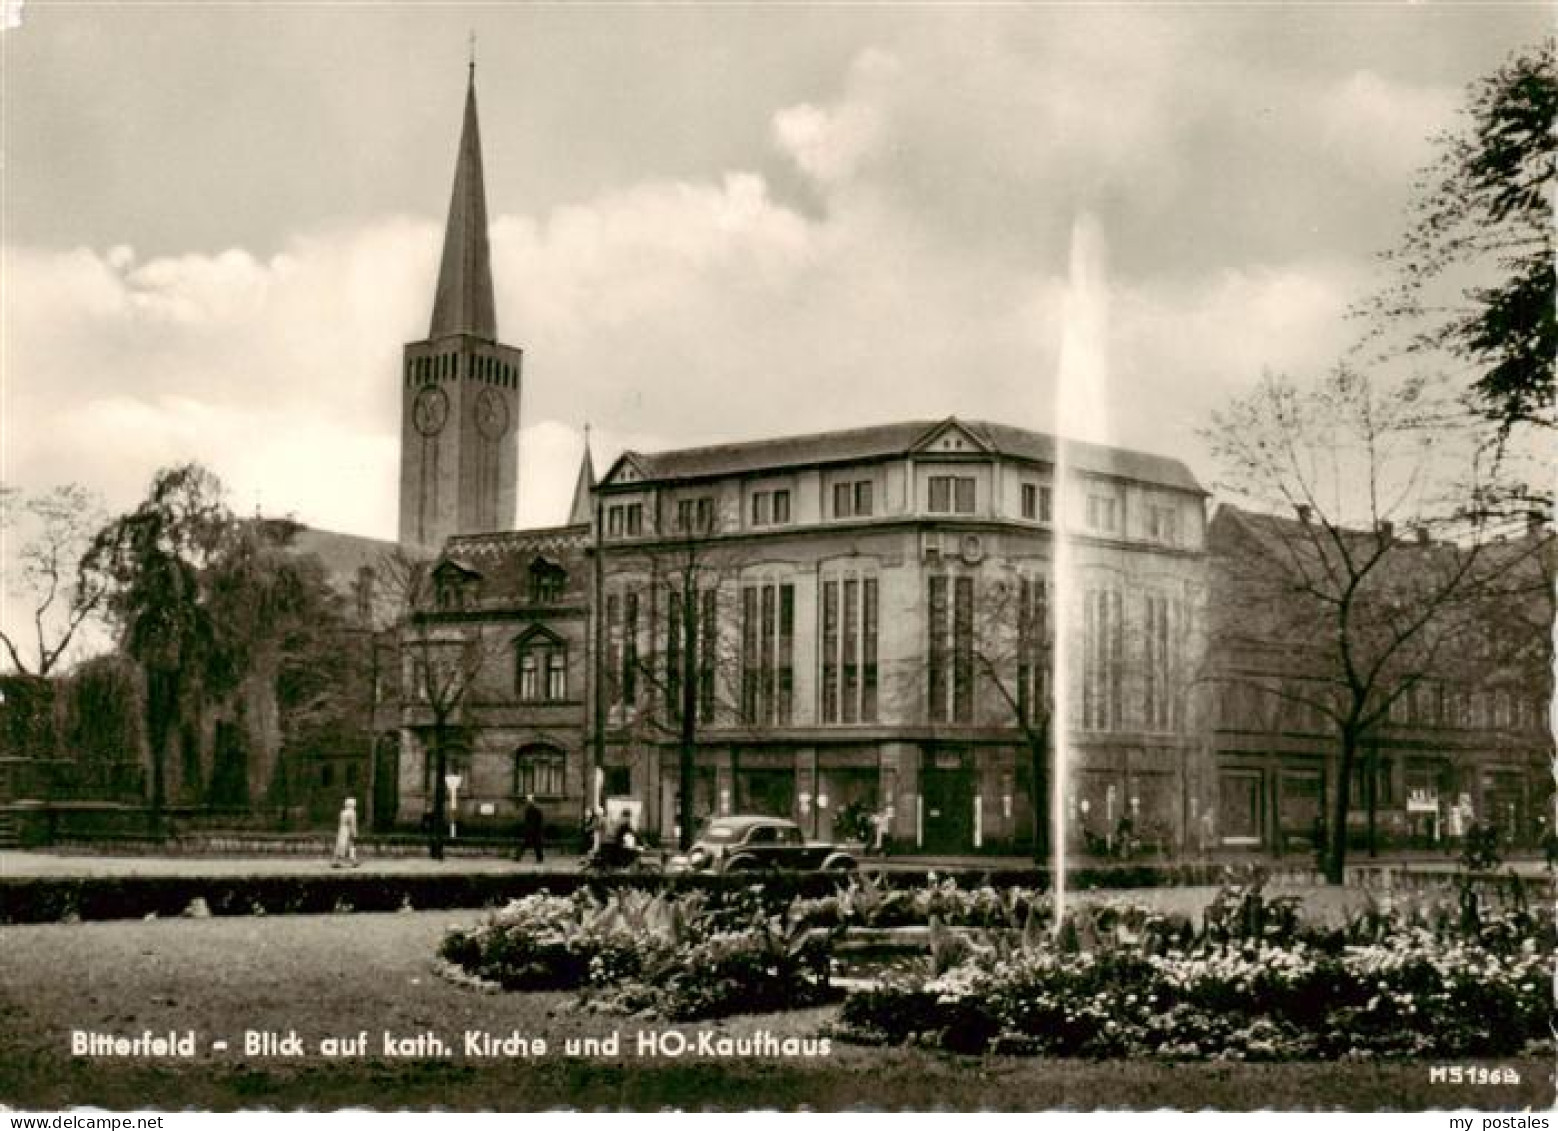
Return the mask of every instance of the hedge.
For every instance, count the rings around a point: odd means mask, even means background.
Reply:
[[[396,874],[333,871],[322,861],[320,875],[186,876],[0,877],[0,923],[51,922],[73,917],[88,920],[178,916],[201,898],[212,915],[327,913],[339,910],[378,911],[453,909],[494,906],[541,891],[565,895],[585,886],[601,891],[622,887],[727,890],[761,884],[777,899],[831,895],[845,878],[837,873],[756,873],[667,876],[628,874],[600,877],[568,872],[461,873],[453,862],[448,873]],[[1072,891],[1222,884],[1251,873],[1253,868],[1204,863],[1108,866],[1078,869],[1067,877]],[[983,886],[1049,889],[1049,872],[1039,870],[937,869],[893,870],[876,874],[880,883],[893,888],[922,888],[933,874],[967,888]],[[1515,881],[1509,875],[1478,877],[1479,886],[1502,887]]]

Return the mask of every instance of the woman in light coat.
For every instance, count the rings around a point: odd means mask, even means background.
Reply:
[[[338,831],[334,850],[333,867],[354,867],[358,863],[356,854],[355,841],[357,834],[357,817],[354,798],[347,798],[339,817]]]

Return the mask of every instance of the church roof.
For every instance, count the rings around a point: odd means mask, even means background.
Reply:
[[[453,188],[429,333],[430,340],[457,334],[471,335],[489,341],[497,341],[494,292],[491,271],[486,204],[473,68],[468,88]]]
[[[591,495],[596,485],[596,481],[587,427],[586,430],[585,447],[578,474],[570,507],[569,522],[575,524],[583,523],[588,524],[592,519]]]
[[[649,453],[625,452],[618,462],[630,461],[641,481],[687,480],[788,470],[800,467],[845,464],[912,455],[928,448],[929,442],[951,429],[967,435],[981,454],[990,453],[1046,464],[1056,463],[1058,438],[1007,425],[951,418],[943,421],[915,421],[714,446]],[[1185,464],[1169,457],[1078,441],[1064,441],[1065,452],[1076,470],[1174,488],[1204,495],[1205,491]]]
[[[387,556],[396,551],[396,542],[299,525],[295,527],[288,545],[294,553],[319,557],[332,583],[344,589],[352,584],[364,568],[379,570]]]

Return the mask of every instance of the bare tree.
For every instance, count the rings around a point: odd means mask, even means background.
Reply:
[[[1516,585],[1527,550],[1492,552],[1501,520],[1496,480],[1475,437],[1447,431],[1444,402],[1420,381],[1384,387],[1346,368],[1308,387],[1271,375],[1215,417],[1207,436],[1223,472],[1218,486],[1253,510],[1231,508],[1214,523],[1219,652],[1264,658],[1227,678],[1308,710],[1334,728],[1338,751],[1331,785],[1327,879],[1341,883],[1347,851],[1351,780],[1360,757],[1371,784],[1375,744],[1368,740],[1399,700],[1467,653],[1487,646],[1480,617],[1488,602]]]
[[[0,529],[8,534],[22,527],[27,528],[18,552],[19,566],[13,593],[29,604],[32,623],[32,657],[29,661],[15,631],[0,627],[0,639],[14,668],[21,674],[47,678],[64,659],[82,627],[100,611],[105,595],[104,577],[99,573],[81,568],[82,559],[107,517],[97,496],[77,484],[64,484],[40,494],[25,495],[17,488],[0,485]]]
[[[693,840],[696,754],[702,731],[709,726],[743,716],[738,656],[728,629],[736,619],[734,579],[739,575],[741,557],[721,544],[712,519],[700,527],[684,530],[652,544],[615,550],[609,556],[604,607],[596,611],[605,621],[600,685],[620,727],[658,741],[674,741],[677,749],[679,848],[689,848]]]
[[[447,559],[438,563],[415,559],[397,549],[381,559],[375,588],[380,609],[395,609],[392,630],[401,667],[402,709],[407,714],[424,713],[432,770],[433,801],[428,832],[430,858],[443,859],[449,808],[447,779],[453,753],[468,746],[474,721],[475,698],[489,664],[505,651],[504,644],[493,631],[484,631],[479,612],[471,607],[473,580],[461,576],[463,568]]]
[[[971,656],[979,683],[991,689],[1001,717],[1017,734],[1026,754],[1033,836],[1032,852],[1036,862],[1045,862],[1050,855],[1049,818],[1052,791],[1058,785],[1054,773],[1053,717],[1054,713],[1052,579],[1048,561],[1035,573],[1013,568],[982,588],[974,609]]]

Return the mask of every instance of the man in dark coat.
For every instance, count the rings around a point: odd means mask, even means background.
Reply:
[[[531,796],[526,796],[522,820],[522,844],[519,856],[522,860],[525,850],[533,850],[536,862],[543,863],[544,815]]]

